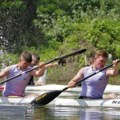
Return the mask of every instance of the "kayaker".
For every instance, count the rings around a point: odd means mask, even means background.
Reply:
[[[40,58],[37,54],[33,54],[32,52],[32,61],[30,66],[33,67],[38,65],[39,63]],[[35,85],[34,80],[32,75],[28,83],[28,85]]]
[[[50,63],[46,65],[45,66],[45,70],[43,75],[39,77],[37,81],[36,80],[35,85],[45,85],[46,84],[47,76],[47,69],[51,67],[54,67],[60,65],[65,66],[66,64],[66,62],[63,58],[61,61],[61,59],[57,62]]]
[[[115,60],[114,62],[113,60],[113,64],[112,68],[110,68],[100,72],[97,74],[81,82],[82,92],[81,90],[80,97],[78,98],[83,99],[87,98],[92,99],[101,99],[103,98],[103,94],[107,84],[110,76],[114,76],[118,75],[118,60]],[[69,87],[74,87],[74,85],[75,85],[77,81],[81,80],[81,79],[86,77],[98,71],[103,68],[104,68],[105,64],[106,64],[108,57],[108,53],[106,51],[102,50],[99,50],[95,52],[93,63],[91,65],[81,68],[78,73],[74,76],[72,80],[69,81],[68,86]]]
[[[44,63],[40,63],[39,65],[39,69],[36,69],[31,71],[27,73],[24,73],[26,71],[32,68],[31,65],[30,67],[32,61],[32,57],[31,53],[30,53],[26,51],[24,52],[23,52],[20,56],[18,64],[10,65],[12,66],[7,67],[0,72],[0,78],[6,77],[6,79],[12,77],[21,73],[23,73],[23,74],[18,77],[15,78],[11,80],[6,82],[5,85],[5,87],[2,94],[7,97],[8,96],[21,96],[21,97],[25,96],[25,89],[29,81],[31,76],[33,76],[38,77],[43,75],[44,73],[45,67]]]
[[[46,65],[45,66],[45,70],[43,75],[39,77],[37,81],[35,82],[34,83],[34,79],[32,75],[28,84],[29,85],[45,85],[46,84],[47,74],[47,68],[55,66],[59,65],[58,64],[58,62],[53,62],[55,63],[50,63]],[[31,66],[37,66],[40,61],[40,59],[39,55],[32,53],[32,59]]]

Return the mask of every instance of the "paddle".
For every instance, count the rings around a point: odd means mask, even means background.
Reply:
[[[63,59],[74,55],[80,54],[86,51],[86,49],[81,49],[83,50],[79,50],[66,55],[58,57],[49,61],[45,63],[45,65],[55,61]],[[0,82],[0,84],[2,84],[9,81],[22,75],[36,69],[40,67],[39,66],[35,66],[37,67],[34,67],[26,71],[22,72],[21,73],[9,78],[4,81]]]
[[[56,90],[48,92],[45,93],[39,96],[30,103],[33,104],[37,104],[43,106],[41,105],[45,105],[52,101],[54,99],[63,92],[69,88],[70,87],[65,87],[64,89],[60,90]],[[114,64],[111,64],[107,66],[100,70],[99,70],[92,74],[82,79],[75,84],[75,86],[77,86],[83,81],[93,76],[106,69],[112,66]],[[119,63],[120,61],[120,60],[118,61]]]

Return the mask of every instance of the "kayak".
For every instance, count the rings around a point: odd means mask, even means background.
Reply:
[[[26,87],[26,91],[47,91],[58,90],[65,89],[63,88],[67,87],[67,85],[63,85],[53,84],[46,84],[48,85],[38,86],[28,86]],[[112,85],[108,84],[104,92],[105,93],[110,93],[112,92],[116,93],[120,92],[120,85]],[[71,92],[75,92],[80,93],[81,89],[81,88],[79,85],[78,87],[70,88],[65,91]]]
[[[62,106],[79,107],[120,107],[120,98],[118,95],[118,98],[114,99],[103,99],[95,100],[81,99],[77,99],[79,95],[80,90],[81,92],[81,87],[76,87],[74,88],[68,89],[60,94],[59,96],[50,102],[51,103],[46,104],[46,106]],[[41,99],[41,94],[46,93],[48,91],[57,90],[61,90],[65,88],[66,86],[67,85],[63,85],[49,84],[50,85],[38,86],[29,86],[27,87],[25,92],[30,94],[24,97],[17,97],[13,96],[9,97],[0,97],[0,104],[5,105],[3,104],[7,104],[24,105],[40,105],[39,103],[39,99]],[[108,85],[106,89],[107,92],[105,93],[113,91],[114,92],[119,92],[119,85]],[[34,103],[34,102],[37,98],[37,103]]]
[[[79,99],[71,98],[63,97],[65,98],[59,97],[56,98],[49,103],[45,105],[47,106],[58,107],[58,106],[61,107],[120,107],[120,100],[119,98],[113,99],[96,99],[98,100],[94,99],[95,100],[89,99]],[[40,98],[42,96],[38,95],[37,96],[33,96],[19,97],[0,97],[0,105],[8,104],[21,105],[37,105],[41,106],[39,105],[41,104],[37,104],[33,102],[36,98]],[[38,103],[39,103],[39,99],[37,99]]]
[[[1,105],[6,104],[4,105],[8,104],[7,105],[11,104],[18,105],[28,105],[32,102],[31,101],[35,99],[36,97],[33,96],[29,97],[18,97],[12,96],[10,97],[0,97],[0,104],[3,104]]]
[[[28,94],[29,93],[32,91],[34,93],[39,93],[41,90],[42,92],[45,91],[43,92],[49,91],[58,90],[65,89],[63,88],[67,87],[67,85],[63,85],[53,84],[46,84],[48,85],[38,86],[27,86],[25,90]],[[111,93],[111,92],[115,93],[119,93],[120,91],[120,85],[112,85],[108,84],[104,92],[105,93]],[[79,85],[78,87],[70,88],[65,91],[70,92],[74,92],[79,94],[81,90],[81,88]],[[4,86],[0,86],[0,90],[1,92],[4,88]]]
[[[51,107],[49,106],[62,107],[60,106],[65,107],[109,107],[112,108],[110,107],[115,108],[120,108],[120,99],[99,99],[97,100],[93,99],[95,100],[87,99],[69,99],[65,98],[67,99],[61,98],[57,98],[53,100],[53,101],[46,105],[47,106]]]

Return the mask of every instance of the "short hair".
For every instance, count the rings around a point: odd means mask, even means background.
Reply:
[[[108,57],[108,53],[104,50],[99,50],[95,52],[95,58],[101,56],[107,59]]]
[[[35,59],[39,61],[40,59],[39,55],[38,55],[34,53],[32,53],[32,55]]]
[[[24,51],[26,52],[24,52],[19,56],[22,57],[23,57],[26,62],[31,63],[32,61],[32,56],[30,52]]]

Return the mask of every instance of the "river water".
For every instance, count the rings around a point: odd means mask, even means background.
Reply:
[[[97,108],[93,107],[89,108],[75,107],[46,107],[48,106],[38,107],[36,106],[34,107],[30,105],[27,109],[27,115],[25,110],[26,109],[21,106],[19,107],[18,105],[17,107],[13,106],[14,107],[9,106],[3,107],[5,106],[0,105],[0,120],[120,120],[120,108]]]
[[[27,113],[25,107],[20,106],[14,107],[16,106],[0,106],[0,120],[120,120],[120,108],[97,108],[93,107],[89,108],[75,107],[45,107],[47,106],[39,107],[35,107],[29,106],[27,109]]]
[[[33,120],[31,119],[38,120],[120,120],[120,109],[116,108],[85,108],[69,107],[49,107],[51,108],[43,107],[37,107],[35,108],[34,109],[34,116],[32,117],[27,118],[26,116],[26,119],[29,120]]]
[[[20,107],[21,108],[16,107],[18,108],[12,107],[8,107],[4,108],[0,106],[0,120],[120,120],[120,109],[116,108],[97,108],[93,107],[89,108],[71,107],[40,107],[36,107],[34,108],[30,106],[27,110],[27,114],[25,114],[24,108]]]

